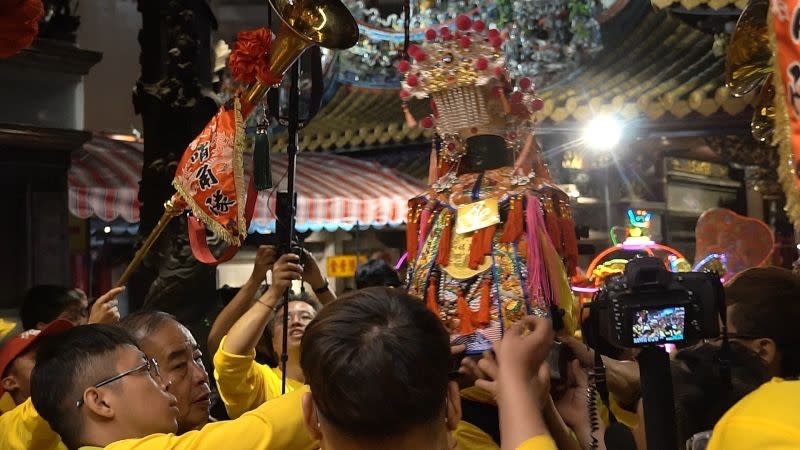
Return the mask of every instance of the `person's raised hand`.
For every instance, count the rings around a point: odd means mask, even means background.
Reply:
[[[279,296],[283,295],[285,291],[291,287],[292,281],[302,279],[303,271],[303,267],[299,264],[300,256],[290,253],[288,253],[281,256],[275,263],[272,269],[272,282],[269,289]]]
[[[539,368],[546,359],[551,349],[554,337],[554,332],[551,323],[548,319],[531,315],[524,317],[510,327],[505,333],[503,339],[494,345],[499,370],[498,376],[503,375],[512,376],[516,379],[531,380],[538,372]]]
[[[566,424],[572,428],[580,427],[589,423],[589,414],[587,398],[589,383],[588,375],[581,366],[582,363],[577,359],[570,362],[569,369],[569,387],[565,392],[555,403],[557,410]]]
[[[258,247],[252,272],[250,278],[251,280],[259,285],[265,281],[267,272],[272,269],[277,257],[277,252],[274,246],[262,245]]]
[[[303,257],[304,261],[303,270],[303,279],[309,283],[314,291],[324,286],[326,281],[322,275],[322,273],[312,253],[305,249],[303,249],[304,254]]]
[[[569,348],[583,367],[590,368],[595,365],[595,353],[593,349],[589,347],[583,342],[571,336],[565,336],[558,339]]]
[[[113,324],[118,322],[120,318],[120,314],[118,308],[118,303],[116,298],[124,289],[124,287],[117,287],[112,289],[97,299],[91,307],[88,322],[90,324]]]

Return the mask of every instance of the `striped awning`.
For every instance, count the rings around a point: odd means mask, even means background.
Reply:
[[[107,222],[120,218],[130,223],[139,223],[139,210],[138,193],[143,161],[143,144],[125,142],[96,135],[80,149],[73,151],[71,165],[68,176],[69,194],[69,209],[72,214],[83,219],[95,216]]]
[[[384,167],[379,164],[336,155],[315,153],[301,153],[297,159],[296,187],[298,194],[296,225],[297,231],[349,230],[357,225],[374,227],[397,226],[405,223],[408,200],[422,193],[425,188],[421,183],[395,170]],[[249,232],[264,233],[275,231],[275,196],[263,192],[259,198]],[[288,160],[286,154],[271,154],[273,179],[280,190],[285,187]]]
[[[302,153],[298,158],[296,181],[298,196],[296,227],[297,231],[350,230],[355,226],[372,227],[399,226],[405,222],[408,200],[420,194],[425,189],[423,184],[397,171],[384,167],[377,163],[328,154],[314,153]],[[71,213],[80,218],[97,217],[108,222],[120,218],[132,223],[139,222],[138,185],[141,175],[143,152],[142,144],[122,142],[97,135],[73,155],[69,178],[69,208]],[[275,192],[264,192],[260,194],[249,232],[268,233],[275,230]],[[285,187],[288,162],[286,154],[272,153],[271,158],[273,179],[280,190]]]

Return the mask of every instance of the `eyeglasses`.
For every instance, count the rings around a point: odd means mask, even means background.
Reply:
[[[133,374],[146,370],[151,378],[156,381],[161,379],[159,367],[157,362],[155,359],[149,358],[142,364],[134,368],[104,380],[92,386],[94,388],[98,388],[107,385],[124,377]],[[84,403],[83,397],[76,402],[76,405],[79,409]]]
[[[705,450],[711,437],[712,431],[704,431],[695,434],[686,441],[686,450]]]
[[[753,340],[762,339],[764,336],[755,336],[743,334],[732,333],[728,333],[727,336],[729,340],[737,339],[740,340]],[[707,342],[717,342],[722,341],[723,337],[719,335],[718,337],[707,339]]]

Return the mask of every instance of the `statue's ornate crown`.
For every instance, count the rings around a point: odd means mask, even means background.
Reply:
[[[405,76],[400,95],[402,100],[431,98],[432,115],[421,120],[421,125],[426,128],[434,127],[446,146],[446,152],[454,159],[463,154],[464,142],[470,137],[480,135],[495,135],[508,138],[509,129],[531,120],[533,113],[542,108],[542,101],[536,97],[532,84],[528,78],[519,79],[517,88],[512,90],[505,68],[505,59],[501,50],[503,38],[497,29],[486,30],[482,20],[472,21],[468,16],[460,16],[456,21],[457,31],[453,32],[445,26],[438,30],[430,29],[425,32],[426,42],[419,46],[409,46],[408,53],[414,62],[400,61],[399,69]]]

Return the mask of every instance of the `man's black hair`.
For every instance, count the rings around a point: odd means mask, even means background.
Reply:
[[[401,287],[401,282],[399,276],[396,270],[383,260],[379,259],[372,259],[358,267],[355,278],[356,288],[360,289],[379,286],[392,287]]]
[[[27,292],[20,309],[20,317],[23,328],[27,330],[36,328],[38,323],[49,323],[53,321],[67,309],[80,303],[82,299],[80,295],[75,291],[63,286],[42,284],[34,286]]]
[[[117,326],[97,324],[76,327],[66,331],[55,338],[47,340],[39,349],[31,378],[31,397],[33,404],[40,416],[46,420],[54,431],[60,435],[65,445],[70,449],[76,449],[83,444],[80,440],[83,427],[82,409],[76,406],[77,401],[81,399],[85,390],[103,379],[115,375],[115,360],[111,358],[119,348],[129,345],[138,348],[134,338],[125,330]]]
[[[678,442],[682,443],[696,433],[711,430],[724,413],[742,398],[769,380],[769,372],[763,360],[747,347],[736,342],[731,342],[727,358],[729,358],[731,383],[725,383],[720,368],[720,346],[711,344],[702,344],[679,351],[671,362],[672,378],[674,388],[676,420],[679,438]]]
[[[321,417],[339,429],[355,437],[370,440],[397,436],[421,425],[433,424],[444,412],[450,366],[449,335],[437,316],[428,310],[422,301],[398,289],[375,287],[352,292],[327,305],[308,326],[302,339],[301,364],[306,381],[310,386],[316,407]]]
[[[731,306],[729,312],[729,325],[736,330],[736,334],[744,336],[769,338],[774,341],[781,357],[780,377],[795,378],[800,376],[800,334],[797,329],[800,322],[800,277],[789,270],[775,267],[749,269],[736,276],[726,287],[726,301]]]

